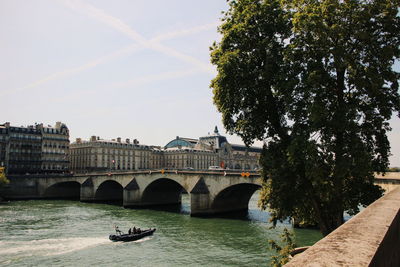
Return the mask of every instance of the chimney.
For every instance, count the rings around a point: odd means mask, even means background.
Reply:
[[[133,142],[136,146],[137,145],[139,144],[139,141],[136,139],[134,139]]]
[[[59,122],[56,122],[55,128],[58,129],[62,128],[61,127],[61,122],[57,121]]]
[[[5,127],[8,127],[6,128],[10,127],[10,122],[6,122],[5,125]]]
[[[128,137],[126,140],[127,145],[128,144],[130,144],[130,139]]]
[[[101,137],[97,136],[97,140],[100,140],[100,138]]]
[[[81,141],[81,138],[76,138],[76,143],[81,143],[82,139]]]
[[[117,140],[118,143],[121,143],[121,137],[118,137]]]
[[[93,142],[97,140],[96,136],[91,136],[90,141]]]

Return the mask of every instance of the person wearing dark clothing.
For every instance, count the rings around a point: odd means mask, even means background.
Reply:
[[[120,231],[118,226],[115,226],[115,230],[117,234],[121,235],[122,232]]]

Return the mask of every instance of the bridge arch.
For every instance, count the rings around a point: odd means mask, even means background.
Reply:
[[[248,183],[239,183],[241,184],[236,184],[228,187],[222,190],[215,196],[213,202],[212,200],[211,208],[214,213],[222,213],[241,210],[248,210],[249,201],[252,196],[257,190],[261,188],[261,186],[256,184]]]
[[[177,204],[181,204],[181,199],[182,193],[187,191],[180,183],[172,179],[168,178],[160,178],[155,180],[148,185],[143,192],[141,201],[143,205],[150,206],[166,205]]]
[[[75,181],[66,181],[64,182],[60,182],[52,184],[51,186],[47,187],[43,194],[44,199],[45,198],[64,199],[72,199],[79,200],[80,198],[80,193],[81,185],[79,182]]]
[[[122,204],[123,198],[123,186],[118,182],[114,180],[106,180],[99,185],[95,193],[95,200],[101,202],[117,202]]]

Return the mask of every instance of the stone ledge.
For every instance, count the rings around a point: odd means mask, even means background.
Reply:
[[[400,245],[400,188],[397,188],[376,201],[333,232],[318,242],[301,254],[296,256],[285,266],[289,267],[294,266],[395,266],[400,266],[400,255],[399,251]]]
[[[376,179],[385,179],[400,180],[400,172],[387,172],[383,174],[379,173],[381,174],[375,173],[374,175]]]

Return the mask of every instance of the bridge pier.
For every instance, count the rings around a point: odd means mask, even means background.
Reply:
[[[95,202],[96,198],[95,197],[95,190],[92,178],[90,177],[83,182],[81,186],[80,197],[80,201],[85,202]]]
[[[123,206],[126,207],[131,208],[140,206],[141,200],[141,194],[140,189],[135,178],[133,178],[131,182],[123,189]]]
[[[191,214],[189,215],[196,217],[200,217],[207,216],[213,214],[211,207],[210,209],[210,204],[212,201],[209,194],[204,194],[200,193],[192,194],[191,192]]]
[[[191,192],[191,216],[196,217],[207,217],[222,214],[229,214],[233,213],[238,214],[245,214],[248,210],[248,202],[242,203],[238,202],[232,203],[226,202],[217,206],[215,204],[215,199],[209,194],[200,193],[192,194]]]
[[[200,178],[196,185],[195,185],[190,193],[191,215],[192,216],[206,216],[210,214],[211,210],[211,205],[212,201],[209,190],[203,178]]]

